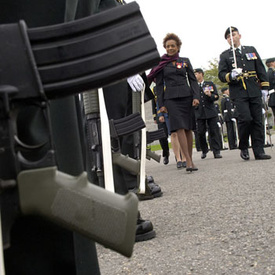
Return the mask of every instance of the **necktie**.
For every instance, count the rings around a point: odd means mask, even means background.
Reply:
[[[241,53],[241,52],[240,48],[236,48],[236,53],[242,54]]]

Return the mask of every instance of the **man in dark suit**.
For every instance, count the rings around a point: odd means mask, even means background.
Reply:
[[[202,152],[201,157],[203,160],[206,156],[209,150],[206,138],[207,125],[210,137],[210,144],[211,142],[210,148],[213,150],[214,158],[222,158],[220,153],[221,147],[221,143],[219,133],[219,128],[217,123],[218,121],[218,114],[215,107],[214,103],[219,97],[216,87],[214,83],[210,81],[204,81],[204,73],[202,69],[199,68],[194,70],[195,75],[197,79],[200,89],[200,102],[199,106],[195,110],[195,116],[197,121],[198,133],[199,141]]]
[[[227,134],[228,141],[229,147],[230,150],[237,149],[237,141],[235,128],[234,121],[232,121],[234,109],[234,106],[230,99],[229,95],[229,91],[228,87],[226,87],[221,89],[223,96],[221,100],[221,107],[223,118],[226,124]]]
[[[268,68],[268,72],[267,72],[270,85],[269,89],[269,93],[268,106],[271,107],[273,113],[274,119],[275,122],[275,58],[270,58],[266,60],[266,65]]]
[[[269,83],[265,69],[257,50],[251,46],[242,46],[240,42],[241,35],[236,27],[229,27],[225,33],[225,38],[228,42],[231,48],[225,51],[220,55],[219,70],[219,79],[223,82],[228,83],[230,91],[230,97],[236,107],[238,115],[239,148],[241,151],[240,156],[245,160],[249,160],[250,158],[248,150],[249,142],[249,137],[251,135],[252,147],[255,159],[260,160],[269,159],[272,157],[264,153],[264,128],[262,117],[262,95],[265,95],[269,87]]]

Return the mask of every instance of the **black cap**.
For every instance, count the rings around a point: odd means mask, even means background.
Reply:
[[[225,38],[226,40],[229,33],[230,35],[230,27],[228,27],[225,33]],[[232,32],[237,31],[238,33],[238,29],[235,27],[231,26],[231,30]]]
[[[275,57],[273,58],[268,58],[265,63],[266,63],[266,66],[269,62],[270,63],[275,61]]]
[[[223,87],[221,90],[222,93],[230,88],[226,87]]]
[[[200,73],[204,74],[204,71],[200,68],[196,68],[198,69],[194,69],[194,73],[198,72],[196,73]]]

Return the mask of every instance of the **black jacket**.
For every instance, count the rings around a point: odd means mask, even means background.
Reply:
[[[269,68],[267,74],[268,74],[269,84],[270,82],[270,87],[269,91],[270,93],[268,104],[269,107],[275,107],[275,68]]]
[[[157,74],[156,79],[156,90],[157,94],[158,104],[160,108],[165,106],[165,99],[171,99],[185,97],[189,96],[193,96],[193,99],[199,99],[199,89],[196,78],[194,74],[192,66],[188,58],[181,58],[181,57],[177,60],[174,66],[172,62],[167,64],[162,71]]]
[[[214,83],[210,81],[204,81],[202,85],[202,88],[200,88],[200,104],[195,109],[195,113],[196,119],[206,119],[216,117],[218,117],[218,115],[214,102],[219,99],[219,97],[217,89]],[[210,89],[211,93],[210,97],[206,95],[205,96],[204,90],[207,90],[205,89]]]
[[[265,68],[259,55],[254,47],[250,46],[241,46],[242,53],[236,52],[237,67],[243,69],[244,77],[240,79],[236,80],[232,80],[231,73],[232,69],[234,69],[234,65],[233,50],[229,49],[225,51],[220,55],[219,68],[219,78],[222,82],[226,82],[229,84],[230,94],[230,98],[233,99],[237,98],[254,97],[262,96],[261,90],[267,90],[269,86],[268,80]]]
[[[234,116],[234,106],[228,95],[223,95],[223,98],[221,100],[221,107],[223,118],[225,122],[230,122],[231,120]]]

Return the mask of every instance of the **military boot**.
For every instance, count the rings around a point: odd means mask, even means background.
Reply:
[[[136,230],[136,234],[135,241],[137,242],[149,240],[155,237],[156,236],[156,232],[153,229],[153,224],[148,220],[144,220],[142,219],[139,211],[138,212],[137,225]]]

